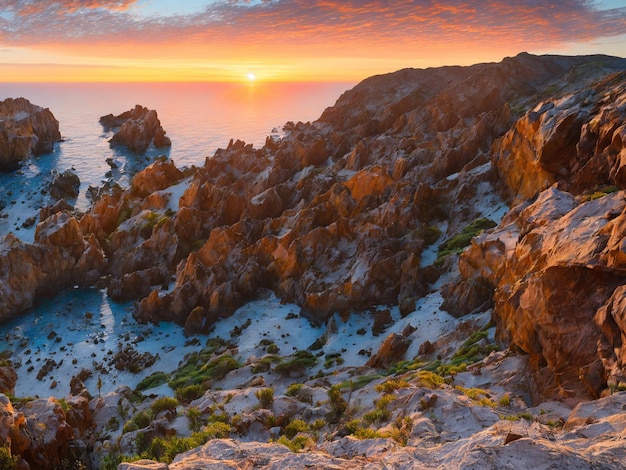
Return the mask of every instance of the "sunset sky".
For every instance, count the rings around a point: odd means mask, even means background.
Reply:
[[[0,82],[63,81],[357,81],[375,74],[389,72],[406,67],[422,67],[495,61],[525,51],[533,53],[580,54],[599,53],[626,56],[626,0],[610,1],[565,0],[550,2],[539,0],[494,1],[436,0],[395,1],[385,0],[1,0],[0,5]]]

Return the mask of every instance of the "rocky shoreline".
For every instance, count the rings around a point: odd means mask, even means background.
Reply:
[[[180,372],[153,378],[158,385],[168,383],[175,397],[147,397],[138,390],[122,389],[97,397],[81,388],[65,400],[5,401],[0,416],[11,431],[1,437],[23,468],[54,468],[64,459],[102,468],[224,468],[475,468],[550,468],[618,468],[626,457],[625,374],[622,249],[626,150],[626,60],[603,56],[562,57],[521,54],[497,64],[402,71],[370,78],[348,91],[314,123],[288,123],[283,139],[269,139],[260,150],[235,139],[197,168],[179,170],[172,161],[161,158],[134,176],[129,188],[105,190],[85,215],[66,207],[43,208],[32,245],[8,233],[0,242],[0,319],[7,320],[32,307],[34,297],[73,286],[106,288],[110,298],[136,301],[135,319],[146,322],[174,321],[206,345],[180,362]],[[238,339],[248,326],[238,314],[262,292],[272,293],[325,333],[308,347],[291,350],[261,337],[251,350]],[[370,326],[353,334],[372,339],[361,360],[344,363],[345,350],[333,346],[354,316],[366,318]],[[37,431],[28,426],[38,413],[57,417],[47,442],[65,443],[52,452],[35,447]],[[449,315],[453,330],[424,339],[425,315]],[[120,463],[122,455],[135,455],[165,462]],[[211,335],[223,324],[231,325],[230,339]],[[11,357],[2,363],[10,384],[0,391],[11,393]],[[142,142],[147,142],[142,132],[128,132]]]

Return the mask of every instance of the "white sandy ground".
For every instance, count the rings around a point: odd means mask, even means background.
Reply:
[[[287,356],[298,350],[306,349],[325,333],[326,328],[312,325],[299,314],[299,306],[283,303],[270,292],[262,292],[260,298],[243,306],[227,319],[220,320],[209,336],[198,336],[199,344],[190,342],[191,338],[185,336],[181,327],[162,321],[158,326],[138,324],[132,317],[130,303],[118,304],[108,299],[105,293],[97,290],[82,291],[76,290],[61,295],[40,305],[30,313],[13,322],[0,326],[0,336],[3,340],[1,349],[12,349],[19,376],[15,396],[65,397],[69,392],[70,378],[85,368],[93,371],[93,376],[85,382],[90,393],[97,394],[98,377],[102,378],[101,392],[105,394],[123,385],[133,388],[145,377],[156,371],[170,372],[176,369],[187,353],[201,349],[208,338],[219,337],[231,341],[237,345],[235,356],[242,365],[252,357],[260,357],[265,351],[258,345],[264,338],[279,346],[279,356]],[[438,293],[433,293],[418,301],[415,312],[401,319],[396,306],[390,309],[395,324],[376,337],[371,332],[372,318],[369,313],[353,314],[345,321],[336,314],[331,321],[336,325],[335,333],[329,334],[318,365],[309,372],[312,376],[324,367],[324,355],[338,353],[345,362],[340,367],[364,365],[368,358],[363,352],[375,352],[389,333],[402,331],[409,322],[417,330],[408,337],[412,342],[407,353],[407,358],[415,357],[419,346],[427,339],[432,341],[455,329],[460,321],[439,310],[442,299]],[[140,353],[149,352],[160,357],[154,365],[136,374],[120,371],[106,365],[107,373],[97,371],[94,366],[105,363],[122,346],[133,345]],[[35,377],[47,359],[52,359],[61,366],[55,367],[41,382]],[[234,326],[243,326],[249,319],[252,323],[238,336],[231,338],[230,333]],[[148,393],[173,394],[166,385]],[[489,322],[484,313],[480,323]],[[49,388],[54,380],[58,383],[54,389]],[[358,334],[357,330],[365,330],[365,334]]]

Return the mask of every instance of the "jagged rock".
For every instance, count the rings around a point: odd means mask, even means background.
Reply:
[[[3,365],[0,365],[0,393],[12,395],[14,391],[17,380],[17,374],[14,367],[13,367],[12,363],[8,362]]]
[[[175,165],[173,161],[168,161],[164,159],[159,159],[134,176],[131,182],[131,191],[140,197],[146,197],[156,192],[167,188],[177,183],[183,178],[183,174]]]
[[[138,105],[133,109],[125,112],[117,116],[109,115],[100,117],[100,122],[105,129],[117,129],[110,141],[112,143],[126,146],[132,151],[140,154],[144,153],[152,143],[156,148],[171,147],[171,141],[166,135],[157,116],[157,112]]]
[[[622,331],[611,315],[611,307],[620,296],[610,299],[617,287],[624,283],[624,277],[616,244],[621,238],[621,222],[626,205],[623,195],[618,193],[575,205],[572,196],[550,187],[533,204],[514,209],[510,218],[505,218],[496,231],[475,239],[471,248],[461,256],[460,265],[466,281],[463,288],[470,289],[479,281],[495,287],[494,314],[500,340],[529,354],[531,369],[535,371],[536,401],[546,396],[567,397],[596,397],[605,385],[606,376],[621,375],[615,351],[607,356],[607,344],[619,347],[620,341],[615,338]],[[601,366],[600,357],[605,359],[606,370]],[[598,341],[603,352],[598,355]]]
[[[0,270],[3,281],[0,285],[0,291],[3,301],[0,305],[0,319],[7,319],[32,306],[36,296],[48,293],[55,293],[64,288],[73,285],[88,286],[100,276],[106,267],[105,257],[99,244],[95,238],[84,239],[82,232],[75,218],[64,212],[58,212],[37,225],[34,244],[26,244],[10,233],[0,240]]]
[[[74,437],[73,429],[66,421],[64,412],[58,400],[54,398],[40,399],[27,402],[20,410],[25,418],[24,431],[30,438],[30,445],[27,453],[22,453],[32,468],[51,469],[59,468],[63,460],[68,459],[70,448],[69,443]]]
[[[54,143],[58,142],[62,139],[59,130],[59,124],[49,109],[34,105],[24,98],[8,98],[0,103],[0,171],[9,171],[15,169],[21,161],[31,155],[37,155],[52,152]]]
[[[51,183],[50,182],[49,192],[52,198],[56,200],[74,199],[79,195],[80,180],[77,174],[72,170],[69,169],[61,173],[55,171]]]
[[[507,195],[515,204],[534,196],[557,181],[561,189],[577,193],[614,183],[623,188],[622,158],[626,133],[626,128],[623,124],[626,115],[621,105],[626,95],[626,72],[617,72],[601,80],[566,91],[548,101],[537,104],[535,108],[528,111],[496,145],[493,157],[494,163],[503,182]]]
[[[410,344],[410,341],[407,341],[401,334],[392,333],[385,339],[378,352],[367,361],[367,367],[384,368],[390,366],[390,365],[403,359],[404,355]]]

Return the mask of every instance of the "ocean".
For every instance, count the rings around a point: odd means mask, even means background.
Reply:
[[[164,153],[179,167],[195,165],[199,166],[220,147],[226,147],[231,138],[240,139],[259,147],[263,145],[268,135],[280,133],[284,124],[289,121],[312,121],[318,118],[325,108],[333,105],[342,92],[354,85],[350,83],[269,83],[255,82],[238,84],[222,83],[193,83],[105,84],[99,83],[77,84],[0,84],[0,99],[24,97],[34,104],[50,109],[60,123],[60,130],[64,141],[56,145],[54,153],[30,159],[24,163],[19,173],[0,173],[0,208],[11,205],[22,209],[16,214],[13,210],[8,217],[0,217],[0,237],[10,231],[26,241],[32,241],[34,230],[25,230],[22,226],[25,220],[36,215],[44,200],[40,192],[52,171],[62,172],[72,167],[81,180],[80,194],[75,203],[78,209],[87,210],[91,202],[85,197],[88,186],[100,187],[106,179],[127,186],[131,175],[147,163],[119,148],[111,148],[108,141],[113,134],[105,132],[99,122],[100,117],[107,114],[118,114],[133,108],[137,104],[156,110],[164,129],[172,141],[172,148],[166,152],[156,151],[148,155],[149,160]],[[106,159],[112,159],[117,168],[112,170]]]
[[[179,167],[201,165],[220,147],[226,147],[231,137],[261,147],[269,135],[281,133],[282,127],[288,121],[311,121],[317,119],[326,107],[333,105],[341,93],[355,85],[350,83],[254,83],[247,84],[162,84],[0,84],[0,99],[24,97],[34,104],[50,109],[59,122],[63,141],[57,144],[53,153],[32,158],[24,162],[20,170],[12,173],[0,173],[0,239],[10,231],[26,242],[33,242],[35,226],[24,227],[25,220],[38,214],[40,206],[46,202],[41,190],[54,171],[75,170],[81,181],[80,194],[75,203],[78,209],[87,210],[90,204],[85,192],[89,186],[99,187],[108,179],[125,186],[135,171],[163,152],[151,152],[146,159],[109,146],[107,134],[99,123],[99,117],[111,113],[117,115],[139,104],[156,110],[166,132],[172,141],[172,148],[165,153]],[[146,326],[137,324],[132,317],[132,303],[117,303],[110,300],[104,291],[96,289],[71,289],[51,299],[40,299],[31,311],[0,327],[0,356],[9,355],[17,367],[18,377],[16,395],[67,396],[70,378],[85,367],[95,374],[85,382],[91,393],[95,394],[96,376],[103,379],[102,394],[113,390],[122,383],[134,385],[145,375],[156,370],[166,371],[174,369],[183,354],[194,348],[187,345],[182,329],[175,325]],[[153,367],[131,378],[120,373],[104,373],[102,366],[116,349],[121,338],[142,353],[158,354],[159,358]],[[52,372],[39,380],[36,376],[49,359],[57,362]],[[281,308],[277,299],[260,308],[277,311]],[[106,159],[112,159],[119,168],[113,171]]]

